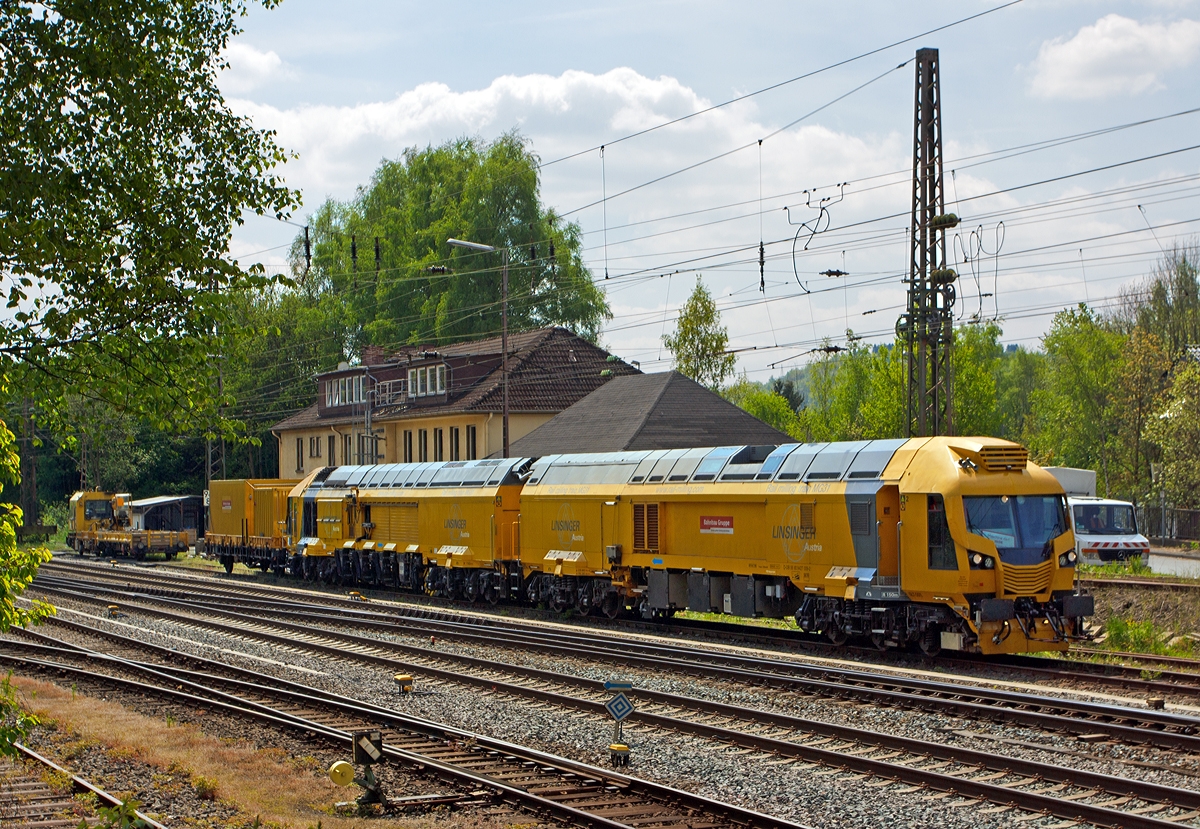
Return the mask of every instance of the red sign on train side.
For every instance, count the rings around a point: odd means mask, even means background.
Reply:
[[[704,534],[734,534],[733,516],[700,516],[700,532]]]

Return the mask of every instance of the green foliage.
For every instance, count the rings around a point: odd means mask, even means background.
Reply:
[[[680,373],[713,390],[718,390],[725,379],[733,375],[737,356],[726,352],[728,341],[727,329],[720,324],[720,315],[715,302],[698,276],[696,285],[680,313],[674,334],[663,336],[663,342],[674,356],[675,368]]]
[[[774,391],[767,390],[743,377],[722,392],[724,397],[753,416],[765,422],[774,428],[795,438],[799,438],[799,422],[797,414],[786,397]]]
[[[464,239],[507,249],[509,257],[509,325],[511,331],[561,324],[594,341],[603,321],[612,317],[607,304],[583,262],[579,226],[563,221],[540,201],[539,160],[515,131],[489,144],[466,138],[422,150],[409,147],[398,160],[384,161],[351,202],[326,201],[311,217],[313,265],[306,271],[302,235],[293,244],[291,259],[300,292],[333,320],[332,344],[348,356],[368,344],[386,346],[466,340],[495,335],[500,331],[501,255],[476,253],[448,246],[447,238]],[[376,273],[374,238],[380,239],[380,269]],[[449,266],[446,274],[429,270]],[[356,243],[357,265],[351,255]]]
[[[1021,346],[1002,353],[997,374],[997,415],[999,424],[996,436],[1020,442],[1024,440],[1030,425],[1029,420],[1032,410],[1032,399],[1046,359],[1042,353],[1029,351]]]
[[[11,670],[0,682],[0,756],[16,758],[19,754],[13,744],[26,738],[32,728],[39,724],[38,718],[25,711],[18,700],[16,690],[11,681],[12,675]]]
[[[1194,509],[1200,508],[1200,364],[1190,361],[1179,370],[1170,389],[1164,395],[1157,416],[1150,418],[1146,425],[1146,435],[1161,451],[1161,464],[1168,500],[1175,506]]]
[[[139,801],[130,798],[115,806],[97,808],[97,815],[100,821],[97,825],[103,829],[144,829],[150,825],[137,815],[137,807],[141,805]],[[82,820],[79,825],[79,829],[86,829],[89,825],[88,820]]]
[[[1105,326],[1092,310],[1081,304],[1078,308],[1060,312],[1055,316],[1044,342],[1046,357],[1043,374],[1033,395],[1032,428],[1029,441],[1032,452],[1044,463],[1098,470],[1098,493],[1109,492],[1113,439],[1117,429],[1113,393],[1123,345],[1123,337]]]
[[[954,347],[951,357],[953,377],[952,383],[954,430],[959,435],[994,435],[999,431],[1000,423],[998,403],[999,377],[1002,349],[999,343],[1000,328],[994,321],[981,324],[966,325],[956,329]]]
[[[1108,619],[1104,628],[1106,637],[1102,644],[1105,649],[1129,653],[1184,656],[1191,655],[1191,648],[1183,648],[1169,645],[1170,633],[1151,621],[1133,621],[1114,616]]]
[[[1176,246],[1158,263],[1146,287],[1131,299],[1134,305],[1132,316],[1137,327],[1158,337],[1167,356],[1173,361],[1182,358],[1188,346],[1200,343],[1200,271],[1197,266],[1200,256],[1200,247],[1194,244],[1187,246]]]
[[[271,136],[228,110],[216,86],[223,52],[247,7],[242,0],[183,2],[176,0],[5,2],[0,17],[0,159],[0,269],[7,275],[9,312],[0,326],[0,369],[25,395],[37,395],[40,420],[67,434],[73,429],[66,398],[70,391],[144,417],[155,426],[211,429],[218,400],[213,394],[214,349],[237,332],[228,327],[227,293],[260,287],[269,280],[260,273],[246,273],[226,255],[231,232],[245,211],[280,216],[296,206],[298,196],[284,187],[271,170],[286,158]]]
[[[216,781],[212,778],[201,776],[195,776],[192,781],[193,787],[198,798],[202,800],[215,800],[218,786]]]

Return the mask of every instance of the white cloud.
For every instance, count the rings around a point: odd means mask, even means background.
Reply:
[[[569,215],[583,227],[584,258],[598,278],[608,269],[615,279],[602,283],[616,316],[601,338],[618,353],[654,371],[668,367],[660,339],[695,282],[697,267],[722,309],[733,347],[763,349],[739,353],[739,366],[761,380],[774,371],[768,364],[790,354],[802,356],[825,336],[841,343],[847,327],[876,341],[888,339],[905,298],[901,274],[908,262],[906,235],[910,205],[911,136],[906,126],[881,134],[846,132],[814,120],[781,133],[762,144],[762,237],[766,243],[766,305],[759,294],[759,152],[755,142],[795,116],[786,111],[767,116],[752,102],[742,102],[606,148],[607,212],[596,206]],[[516,126],[546,162],[712,105],[676,77],[647,77],[630,68],[619,68],[600,74],[579,71],[500,77],[483,89],[457,91],[441,83],[424,84],[388,100],[343,106],[305,105],[284,109],[242,99],[229,102],[261,128],[277,130],[279,145],[299,155],[282,169],[289,185],[301,189],[306,199],[298,223],[327,197],[349,200],[385,158],[398,158],[406,147],[434,145],[468,134],[489,140]],[[1034,298],[1071,304],[1078,265],[1072,260],[1066,287],[1054,294],[1056,282],[1041,271],[975,276],[965,265],[960,304],[964,314],[1032,305]],[[598,201],[602,191],[600,154],[594,151],[541,169],[543,201],[564,213]],[[946,200],[962,198],[963,235],[984,224],[988,249],[993,250],[996,219],[986,212],[1017,206],[1021,198],[1011,193],[977,202],[970,197],[996,190],[999,184],[982,169],[959,172]],[[1112,231],[1076,218],[1069,225],[1009,219],[1003,262],[1009,252]],[[837,198],[839,181],[856,181],[829,210],[829,228],[792,262],[792,239],[797,230],[781,208],[789,204],[793,221],[815,220],[818,211],[806,208],[803,190],[822,186],[816,197]],[[296,228],[256,219],[257,231],[238,235],[237,253],[272,266],[283,265],[283,249],[253,256],[288,241]],[[620,197],[614,194],[748,143],[750,148]],[[1027,336],[1044,331],[1045,318],[1006,324],[1006,336]],[[989,149],[948,141],[949,160]],[[848,271],[852,279],[840,281],[819,274],[832,268]],[[908,77],[899,77],[895,86],[908,101]],[[807,297],[797,284],[796,271],[808,288],[819,292]],[[771,345],[804,342],[791,351]],[[984,303],[980,292],[998,293]]]
[[[1200,22],[1186,18],[1169,24],[1143,23],[1111,13],[1069,39],[1060,38],[1043,43],[1034,64],[1033,92],[1041,97],[1082,99],[1135,94],[1162,87],[1162,73],[1189,65],[1200,53]]]
[[[262,86],[266,83],[290,77],[291,73],[275,51],[262,52],[247,44],[235,42],[230,44],[224,55],[230,66],[222,72],[219,82],[223,92],[227,95],[235,95],[244,94]]]

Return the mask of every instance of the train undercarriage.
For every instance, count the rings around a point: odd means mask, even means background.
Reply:
[[[980,636],[986,637],[993,649],[1015,634],[1027,641],[1064,645],[1070,641],[1088,639],[1085,619],[1095,611],[1090,596],[1063,595],[1046,602],[1038,602],[1028,597],[1011,600],[982,596],[970,598],[974,624],[947,606],[906,602],[886,602],[840,599],[835,597],[807,595],[795,615],[799,628],[806,632],[822,634],[835,644],[843,644],[852,638],[867,639],[879,649],[903,648],[915,645],[931,657],[943,650],[980,651]]]

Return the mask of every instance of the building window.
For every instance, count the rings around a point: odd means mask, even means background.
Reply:
[[[322,442],[320,437],[309,437],[309,458],[320,458],[321,454]]]
[[[434,428],[434,460],[438,462],[444,461],[444,428]]]
[[[296,472],[303,472],[303,438],[296,438]]]
[[[414,458],[413,453],[413,434],[412,430],[404,430],[403,435],[403,463],[412,463]]]
[[[324,384],[325,392],[325,403],[326,407],[331,407],[333,404],[333,382],[327,379]]]
[[[419,462],[428,462],[428,432],[425,428],[418,430],[418,440]]]
[[[347,434],[343,436],[343,463],[348,465],[353,463],[352,448],[352,440],[351,435]]]
[[[364,377],[360,375],[354,378],[354,402],[358,402],[360,403],[364,401]]]
[[[450,461],[456,461],[460,460],[460,431],[459,427],[450,427]]]
[[[417,369],[408,369],[408,376],[407,390],[409,398],[417,395]]]
[[[331,435],[328,438],[328,463],[331,467],[336,465],[335,457],[336,441],[335,436]]]
[[[469,424],[466,428],[466,460],[474,460],[478,458],[476,440],[476,426]]]
[[[436,368],[436,390],[438,394],[444,394],[446,389],[446,366],[443,364],[439,364]]]

